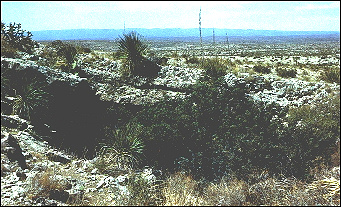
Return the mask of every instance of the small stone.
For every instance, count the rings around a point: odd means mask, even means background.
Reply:
[[[92,170],[91,173],[92,174],[96,174],[98,170],[97,168],[96,168]]]
[[[102,180],[97,184],[96,189],[101,188],[104,184],[105,183],[104,179]]]

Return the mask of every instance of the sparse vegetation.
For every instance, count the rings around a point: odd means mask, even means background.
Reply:
[[[296,77],[297,71],[295,68],[285,68],[280,67],[276,68],[276,71],[279,76],[285,78],[292,78]]]
[[[339,176],[340,150],[340,99],[339,92],[340,76],[339,59],[328,54],[334,46],[319,48],[313,57],[308,56],[311,45],[304,45],[305,57],[297,54],[296,50],[289,54],[292,44],[280,45],[283,50],[270,51],[271,55],[263,53],[265,46],[260,44],[231,44],[228,53],[222,45],[216,44],[216,51],[201,45],[193,50],[184,47],[154,50],[147,55],[148,47],[136,32],[124,34],[118,41],[116,51],[104,52],[58,40],[47,43],[37,56],[38,64],[50,67],[59,72],[71,72],[76,79],[78,72],[88,73],[77,86],[66,86],[64,81],[51,79],[49,84],[44,75],[33,73],[29,65],[26,70],[17,69],[17,63],[10,65],[6,58],[1,65],[1,91],[2,105],[9,104],[11,113],[45,127],[33,132],[37,138],[42,135],[58,145],[62,142],[77,143],[70,151],[77,153],[81,150],[94,150],[90,156],[84,151],[83,158],[74,158],[67,164],[46,164],[45,168],[28,179],[28,190],[25,195],[32,200],[55,199],[70,205],[334,205],[340,205]],[[34,45],[28,42],[7,41],[3,34],[10,32],[2,23],[2,51],[6,57],[16,57],[18,51],[34,52]],[[302,102],[283,105],[275,101],[264,101],[262,97],[254,100],[251,95],[273,87],[274,82],[278,90],[268,92],[273,98],[276,94],[290,102],[295,91],[297,96],[306,98]],[[35,152],[25,156],[35,163],[27,163],[32,171],[39,169],[38,161],[42,163],[48,159],[44,153]],[[72,198],[67,191],[76,186],[70,182],[76,178],[91,181],[91,186],[78,185],[79,197]],[[129,80],[140,80],[149,79],[150,88],[129,85]],[[147,179],[142,168],[149,166],[147,174],[160,169],[161,174]],[[18,30],[20,38],[31,38],[20,35],[23,31],[19,25],[13,24],[10,28]],[[183,87],[175,88],[173,82],[179,83],[185,71]],[[301,78],[311,83],[299,82],[297,91],[292,85]],[[20,132],[16,129],[9,132],[22,136],[31,131]],[[6,166],[2,164],[2,178],[7,175]],[[198,71],[199,76],[193,82],[191,74]],[[118,90],[127,92],[115,100]],[[160,81],[160,76],[177,77]],[[183,96],[169,96],[169,91]],[[321,79],[327,83],[313,84]],[[152,95],[146,99],[145,94],[151,91]],[[306,88],[299,89],[300,85],[306,84]],[[21,48],[15,44],[27,45]],[[271,73],[274,66],[277,73]],[[2,131],[9,130],[3,125]],[[130,99],[140,100],[133,103]]]
[[[338,67],[327,67],[329,68],[325,68],[321,73],[321,79],[325,81],[330,83],[334,83],[334,82],[338,84],[340,84],[340,68]]]

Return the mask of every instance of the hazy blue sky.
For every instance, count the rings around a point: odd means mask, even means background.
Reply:
[[[155,2],[139,1],[135,2],[121,1],[115,1],[101,2],[97,1],[83,2],[74,2],[70,1],[60,2],[52,1],[54,2],[17,2],[1,1],[1,20],[6,23],[12,22],[21,23],[23,28],[29,31],[89,28],[90,29],[123,29],[125,21],[126,28],[198,28],[199,14],[200,6],[202,9],[202,28],[249,29],[279,30],[296,31],[340,31],[340,2],[336,1],[328,2],[324,1],[318,2],[256,2],[246,2],[240,1],[236,2],[224,1],[211,2],[201,1],[191,1],[187,2],[183,1],[165,1]]]

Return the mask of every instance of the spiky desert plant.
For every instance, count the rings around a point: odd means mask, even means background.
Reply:
[[[134,74],[138,68],[142,65],[144,59],[143,55],[144,55],[147,49],[147,45],[141,41],[141,36],[137,33],[133,31],[127,34],[123,34],[123,37],[119,37],[119,42],[118,40],[119,48],[119,52],[125,56],[125,60],[124,62],[126,66],[126,67],[123,68],[125,69],[124,73],[128,75]]]
[[[107,167],[117,167],[121,169],[130,169],[137,165],[140,160],[144,149],[144,145],[142,141],[139,136],[142,131],[142,126],[137,124],[128,124],[120,129],[114,130],[109,134],[108,138],[108,142],[102,149],[103,157],[107,164]]]
[[[40,87],[35,83],[37,82],[33,82],[27,85],[22,85],[17,91],[16,89],[16,94],[15,99],[13,103],[13,114],[17,114],[25,118],[31,119],[31,116],[35,109],[39,107],[46,107],[48,102],[47,96],[50,95],[42,88],[44,87]]]

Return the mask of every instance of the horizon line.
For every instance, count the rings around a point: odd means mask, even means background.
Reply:
[[[340,33],[340,31],[338,30],[289,30],[265,29],[238,29],[220,28],[209,27],[207,28],[201,28],[204,29],[209,29],[228,30],[248,30],[267,31],[275,31],[292,32],[336,32]],[[53,31],[72,30],[125,30],[122,28],[118,29],[110,28],[111,29],[105,28],[95,28],[97,29],[91,28],[78,28],[76,29],[54,29],[36,30],[31,30],[31,32],[42,31]],[[177,28],[173,27],[175,28],[125,28],[126,30],[133,29],[145,29],[149,30],[156,29],[180,29],[184,30],[189,29],[199,29],[197,28]]]

